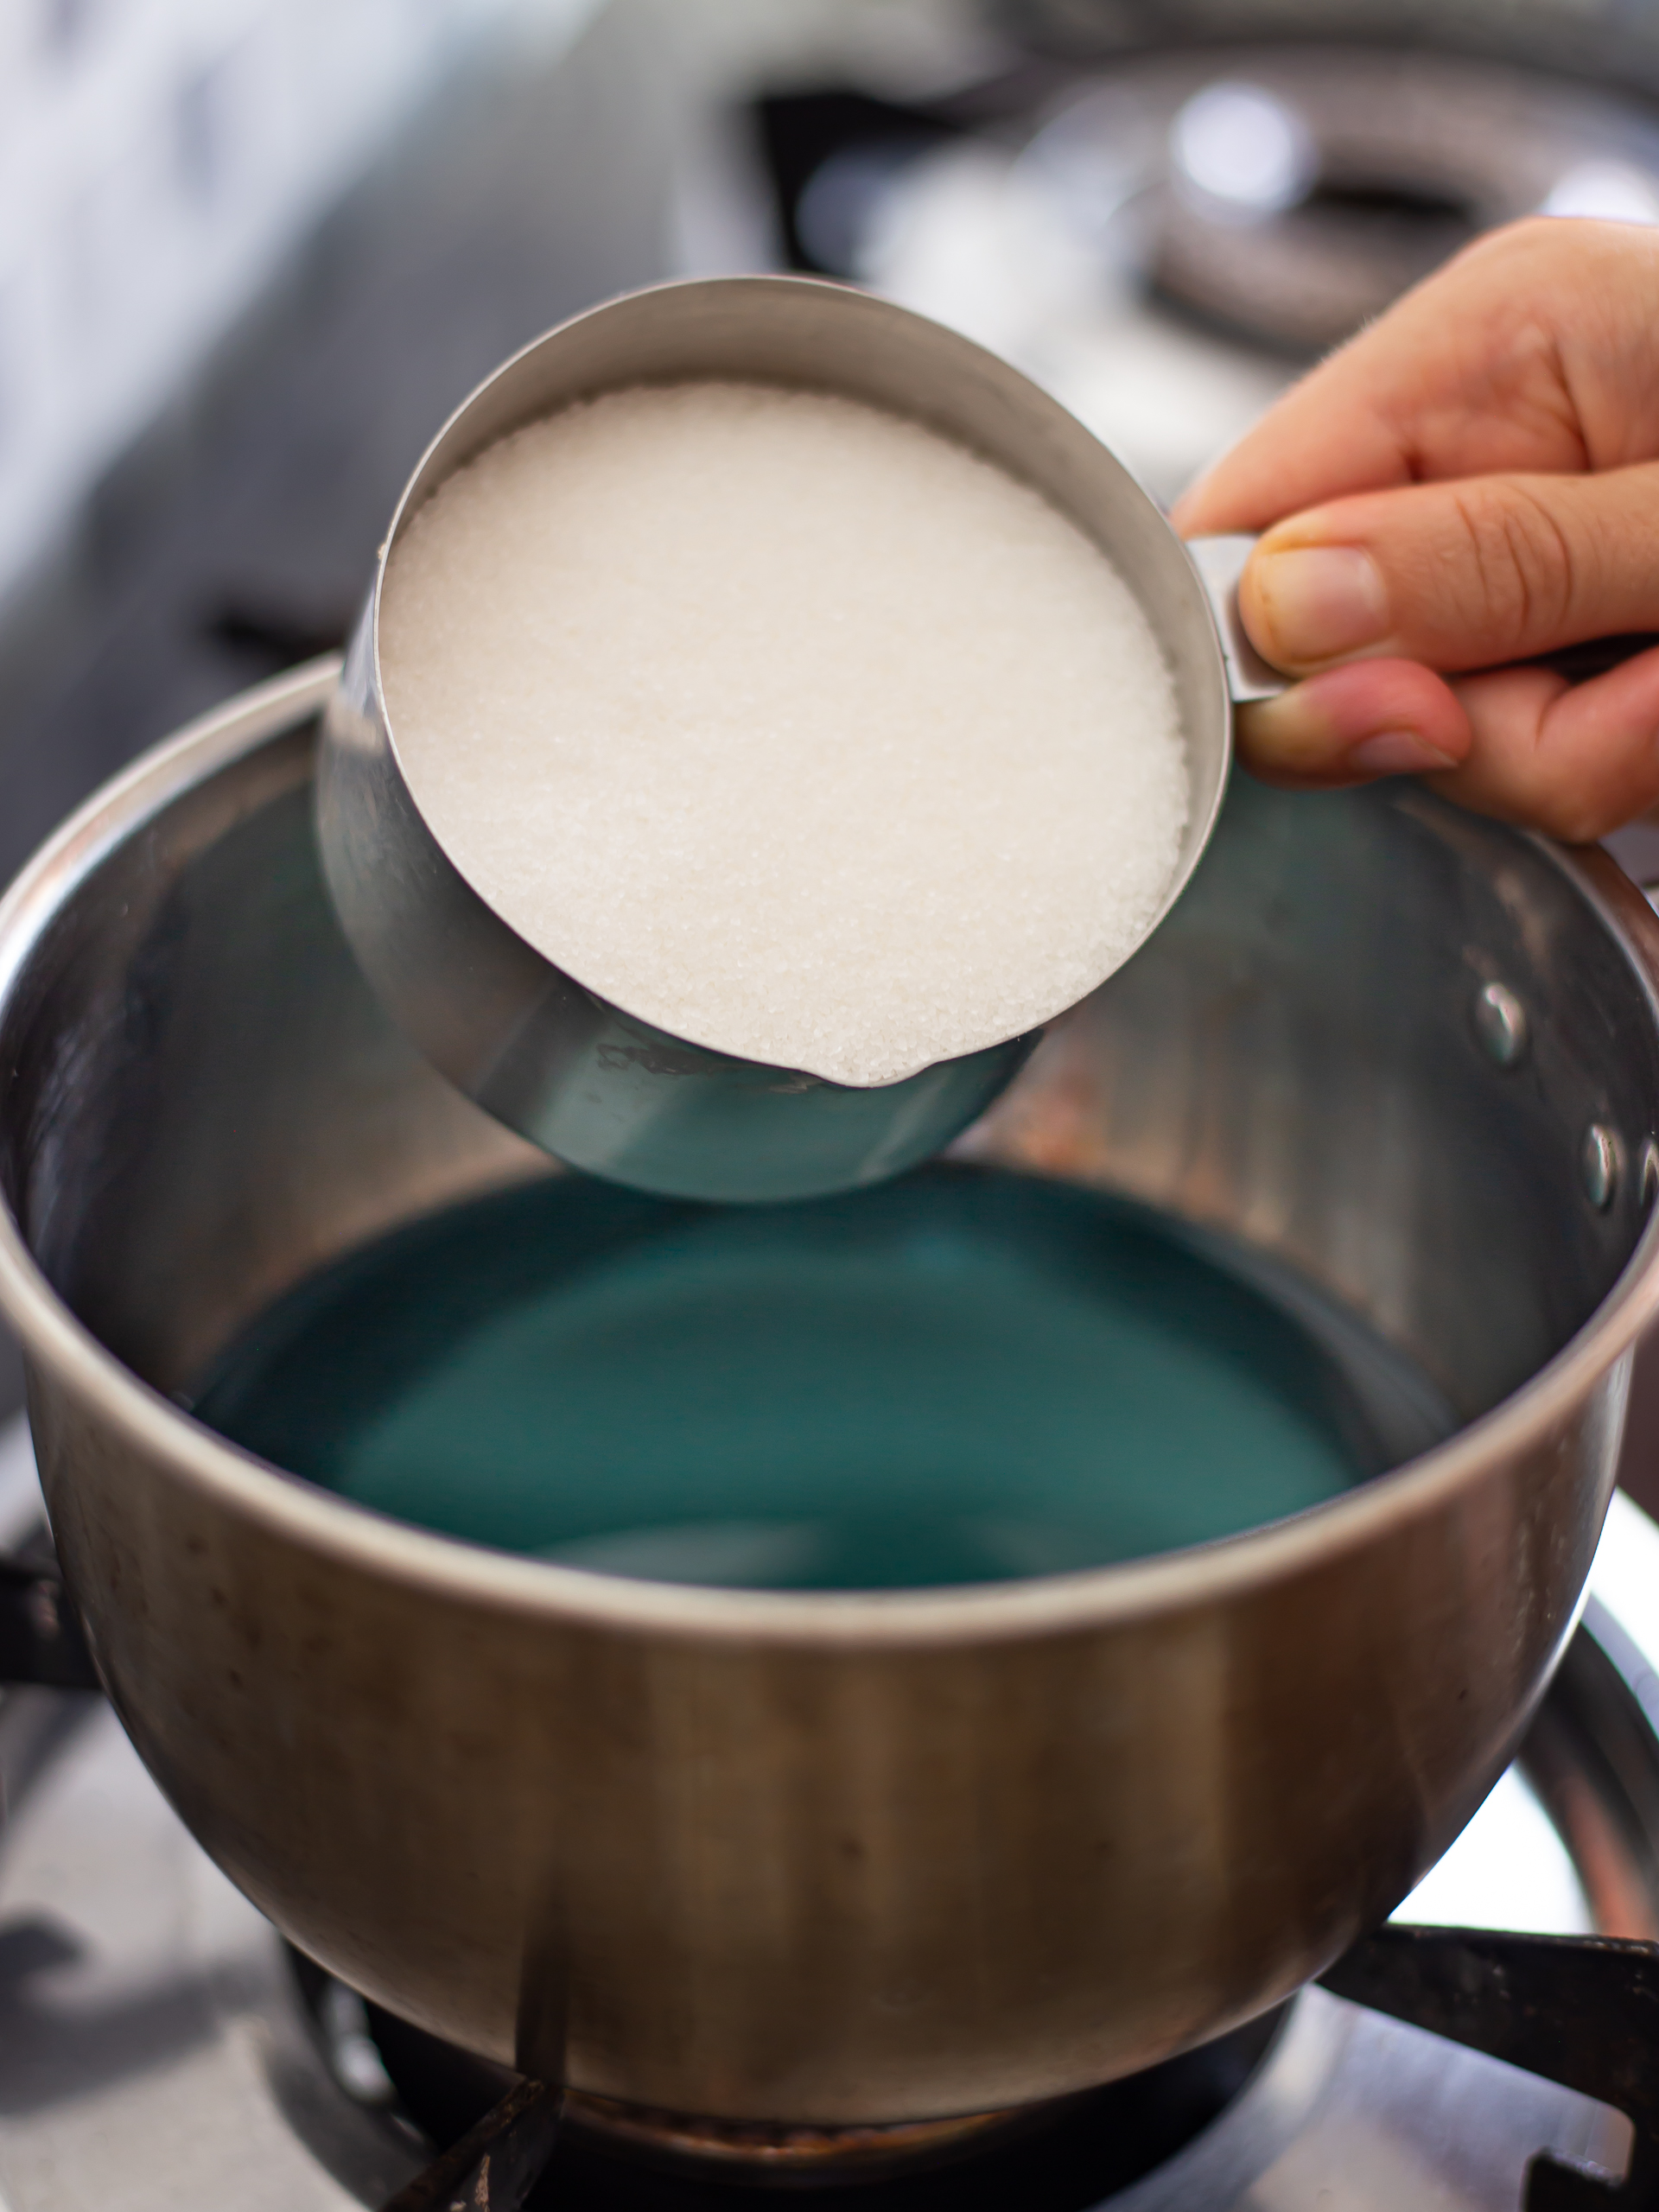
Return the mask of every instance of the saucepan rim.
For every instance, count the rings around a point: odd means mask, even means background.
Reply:
[[[69,1309],[37,1266],[9,1203],[0,1205],[0,1301],[32,1357],[95,1404],[139,1452],[165,1463],[176,1478],[260,1522],[271,1535],[325,1554],[339,1564],[412,1582],[433,1596],[556,1622],[709,1641],[823,1648],[925,1646],[1008,1640],[1091,1629],[1217,1602],[1329,1563],[1434,1512],[1494,1466],[1545,1440],[1659,1312],[1659,1207],[1652,1208],[1632,1254],[1606,1297],[1565,1346],[1499,1405],[1421,1457],[1294,1516],[1204,1544],[1137,1560],[1008,1582],[909,1592],[761,1592],[638,1580],[511,1554],[400,1522],[287,1472],[213,1433],[124,1365]],[[0,1027],[32,953],[68,899],[105,858],[188,791],[321,714],[340,666],[332,655],[240,695],[152,749],[92,796],[39,850],[0,902]],[[1625,953],[1659,1024],[1659,919],[1605,855],[1573,852],[1535,836],[1529,840],[1569,877]]]

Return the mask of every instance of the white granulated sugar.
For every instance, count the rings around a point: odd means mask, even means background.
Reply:
[[[499,916],[562,969],[637,1016],[699,1044],[861,1086],[886,1082],[1029,1029],[1086,995],[1135,949],[1171,882],[1188,805],[1185,758],[1170,677],[1144,613],[1101,552],[1033,491],[921,426],[836,397],[735,383],[701,382],[617,391],[518,431],[448,480],[408,528],[389,566],[379,617],[381,665],[393,736],[416,804],[454,862]]]

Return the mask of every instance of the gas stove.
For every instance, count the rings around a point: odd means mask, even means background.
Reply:
[[[1144,2075],[1036,2113],[853,2134],[700,2125],[572,2096],[543,2176],[525,2198],[507,2187],[514,2146],[538,2162],[557,2116],[540,2093],[519,2092],[517,2129],[499,2130],[511,2077],[389,2018],[296,1954],[204,1857],[151,1783],[108,1707],[95,1694],[29,1689],[6,1694],[0,1728],[8,1821],[0,1839],[0,2212],[339,2212],[365,2206],[557,2205],[563,2212],[715,2212],[807,2190],[820,2212],[1538,2212],[1659,2202],[1650,2164],[1659,2107],[1646,2075],[1659,2022],[1659,1971],[1643,1941],[1659,1935],[1659,1530],[1624,1497],[1615,1497],[1580,1631],[1516,1763],[1434,1872],[1385,1930],[1274,2017]],[[25,1549],[44,1529],[25,1427],[0,1430],[0,1545]],[[474,2175],[494,2109],[493,2193]],[[432,2161],[482,2120],[457,2170]]]

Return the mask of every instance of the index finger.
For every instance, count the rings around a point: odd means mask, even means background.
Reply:
[[[1620,466],[1659,454],[1659,237],[1626,225],[1537,218],[1486,237],[1407,295],[1387,315],[1296,385],[1174,510],[1175,525],[1185,534],[1263,530],[1290,514],[1352,493],[1423,481],[1513,472],[1575,472]]]

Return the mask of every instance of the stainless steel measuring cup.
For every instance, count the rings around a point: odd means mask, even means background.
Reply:
[[[655,1192],[725,1202],[803,1198],[884,1179],[939,1150],[981,1113],[1027,1058],[1039,1032],[1014,1037],[888,1084],[861,1089],[732,1056],[655,1028],[563,971],[506,925],[467,881],[421,814],[402,769],[379,675],[378,620],[389,559],[411,516],[447,477],[506,433],[581,398],[625,385],[718,377],[831,391],[917,420],[964,444],[1033,486],[1096,541],[1136,592],[1170,662],[1187,753],[1191,805],[1177,868],[1153,928],[1185,887],[1214,826],[1231,760],[1230,701],[1281,687],[1234,628],[1222,634],[1249,540],[1211,540],[1204,574],[1128,471],[1075,417],[1014,368],[956,333],[871,295],[812,279],[766,276],[679,282],[620,297],[558,327],[510,359],[463,402],[429,448],[398,505],[326,725],[318,781],[318,820],[326,877],[336,911],[362,967],[393,1017],[446,1077],[499,1119],[573,1166]]]

